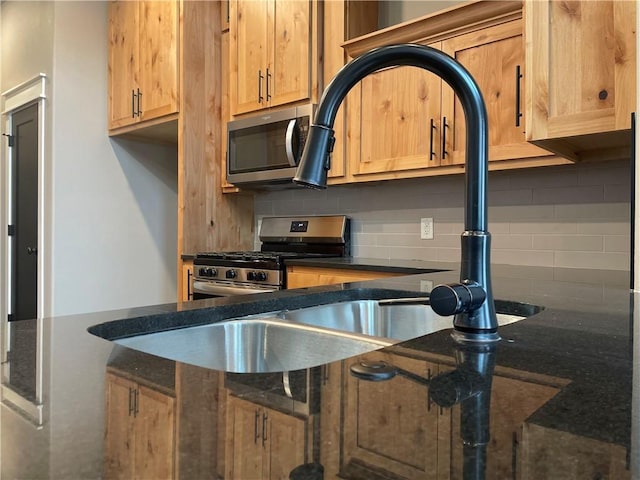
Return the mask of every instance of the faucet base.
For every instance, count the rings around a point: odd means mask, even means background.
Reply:
[[[454,329],[451,335],[454,340],[458,343],[465,344],[488,344],[497,342],[501,340],[500,335],[496,332],[470,332],[462,331]]]

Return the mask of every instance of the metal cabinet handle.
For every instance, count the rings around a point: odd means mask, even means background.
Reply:
[[[267,68],[266,71],[266,98],[267,102],[270,101],[271,97],[270,90],[270,82],[271,74],[269,70],[269,68]]]
[[[259,70],[258,73],[258,103],[263,103],[262,86],[262,81],[264,77],[262,74],[261,70]]]
[[[138,87],[137,92],[137,115],[140,116],[141,116],[142,112],[141,107],[141,101],[142,93]]]
[[[430,130],[429,151],[430,151],[429,155],[429,159],[431,162],[434,158],[436,154],[433,150],[434,131],[436,127],[435,124],[433,117],[430,120]]]
[[[432,405],[432,401],[431,396],[428,391],[427,394],[427,399],[428,397],[427,404],[427,410],[430,411],[431,411]],[[427,380],[430,381],[432,377],[432,373],[430,368],[428,368],[427,375]]]
[[[254,444],[257,444],[258,440],[260,436],[258,430],[258,424],[260,416],[260,414],[259,410],[255,410],[254,423]]]
[[[136,114],[135,103],[135,99],[136,97],[135,92],[132,88],[132,110],[131,108],[132,114],[132,118],[135,118]]]
[[[187,270],[187,300],[191,300],[193,296],[193,292],[191,290],[191,279],[193,276],[191,269]]]
[[[441,158],[444,159],[448,153],[446,149],[446,129],[449,128],[446,117],[443,117],[442,122],[442,153]]]
[[[267,424],[268,416],[267,412],[263,412],[262,423],[262,445],[265,446],[267,439]]]
[[[128,408],[128,415],[131,416],[134,411],[133,400],[133,390],[130,386],[129,388]]]
[[[37,247],[27,247],[27,254],[30,255],[37,254]]]
[[[134,405],[134,418],[138,416],[137,415],[139,412],[139,389],[136,388],[135,390]]]
[[[523,76],[521,72],[521,66],[517,64],[516,69],[516,84],[515,107],[515,126],[518,127],[520,126],[520,120],[523,114],[520,109],[521,97],[521,80]]]

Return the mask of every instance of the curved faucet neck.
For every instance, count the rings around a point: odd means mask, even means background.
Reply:
[[[445,53],[429,47],[413,44],[403,44],[384,47],[372,50],[355,59],[340,70],[324,91],[315,116],[315,124],[332,129],[339,106],[353,86],[368,75],[384,68],[396,66],[413,66],[427,70],[439,76],[454,90],[460,101],[464,112],[466,132],[465,166],[466,170],[465,185],[465,219],[464,223],[466,231],[487,231],[487,202],[480,199],[486,198],[488,148],[488,125],[486,109],[480,89],[469,72],[459,63]]]

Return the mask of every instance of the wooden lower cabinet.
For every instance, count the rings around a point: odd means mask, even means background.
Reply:
[[[193,275],[194,269],[192,260],[184,260],[182,263],[182,269],[181,282],[179,294],[179,301],[188,301],[193,300],[193,293],[191,289],[191,280]]]
[[[362,361],[384,361],[426,379],[438,373],[438,364],[383,352],[375,352],[352,359],[345,367],[344,385],[346,398],[343,429],[343,459],[340,474],[346,478],[363,479],[377,478],[436,479],[438,467],[438,431],[443,411],[429,401],[427,386],[398,375],[391,380],[379,382],[363,381],[349,375],[350,364]]]
[[[552,386],[506,377],[494,374],[492,382],[490,410],[490,439],[487,450],[486,478],[505,479],[515,479],[520,478],[519,474],[522,462],[521,446],[524,426],[526,419],[558,393],[559,388]],[[463,461],[463,440],[461,436],[460,407],[456,406],[451,411],[451,458],[450,475],[439,478],[460,479],[464,478],[462,469]],[[534,476],[533,478],[550,478],[545,476]]]
[[[307,450],[308,420],[292,416],[230,395],[227,401],[226,437],[228,441],[225,456],[225,480],[288,480],[290,471],[297,466],[303,464],[308,457]]]
[[[463,444],[460,407],[442,408],[430,400],[428,382],[416,381],[417,377],[426,380],[456,368],[452,363],[440,358],[419,358],[385,351],[369,353],[345,362],[343,369],[344,402],[341,457],[338,476],[355,479],[398,478],[416,480],[453,480],[467,478],[463,473]],[[531,478],[599,478],[591,476],[547,477],[545,472],[522,476],[522,471],[527,471],[522,450],[523,436],[526,420],[559,392],[562,379],[523,379],[499,372],[493,375],[490,405],[489,442],[487,446],[487,463],[483,475],[469,478],[506,479]],[[374,382],[357,379],[349,371],[351,364],[361,361],[383,361],[416,376],[413,380],[400,373],[390,380]],[[328,435],[324,443],[336,440]],[[529,469],[539,463],[533,460]],[[625,478],[612,476],[602,478]]]
[[[524,455],[522,479],[574,480],[609,479],[621,480],[630,479],[631,475],[627,462],[627,453],[625,447],[536,425],[528,424],[524,429],[523,447]]]
[[[316,267],[298,266],[287,266],[287,289],[310,287],[369,280],[398,276],[403,275],[398,273],[371,271]]]
[[[109,371],[107,375],[106,396],[106,421],[104,479],[175,479],[175,398]]]

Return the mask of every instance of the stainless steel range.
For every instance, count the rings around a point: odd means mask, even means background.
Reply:
[[[192,279],[192,290],[194,299],[217,297],[268,292],[286,288],[286,261],[290,259],[316,257],[340,257],[348,255],[350,251],[350,220],[345,216],[296,216],[294,217],[267,217],[262,220],[259,237],[262,243],[260,251],[224,252],[208,252],[198,253],[194,260],[194,275]]]

